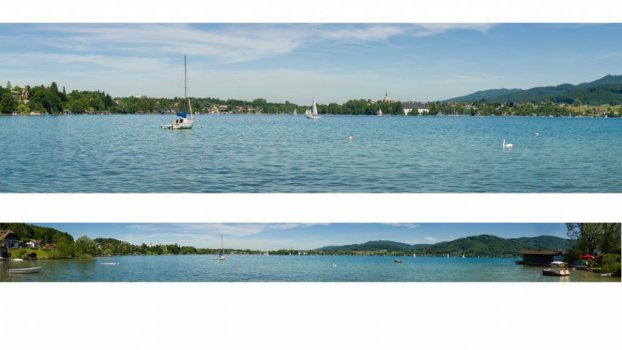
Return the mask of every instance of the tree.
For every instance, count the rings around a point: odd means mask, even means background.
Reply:
[[[8,90],[2,94],[0,98],[0,113],[3,114],[8,114],[12,113],[16,110],[17,106],[17,103],[13,97],[10,90]]]
[[[97,254],[97,244],[91,239],[86,236],[82,236],[76,240],[75,245],[75,255],[79,258],[89,258]]]
[[[70,258],[74,256],[75,249],[73,241],[68,237],[61,237],[56,243],[56,248],[54,252],[50,255],[54,258]]]

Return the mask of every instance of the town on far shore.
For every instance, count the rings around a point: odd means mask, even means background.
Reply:
[[[322,99],[318,98],[317,108],[319,114],[330,115],[421,116],[504,116],[593,117],[620,117],[622,113],[622,93],[615,93],[622,85],[622,75],[605,77],[590,83],[591,89],[580,88],[581,84],[564,93],[558,93],[557,87],[537,88],[519,91],[502,89],[481,91],[468,95],[442,101],[426,102],[419,102],[414,99],[406,101],[395,100],[390,98],[387,91],[381,99],[351,99],[343,103],[322,103]],[[174,114],[184,109],[184,99],[179,97],[171,98],[150,97],[139,94],[127,97],[113,97],[102,91],[84,91],[72,90],[68,93],[65,86],[59,87],[55,81],[48,86],[19,86],[7,82],[5,87],[0,87],[0,114],[28,116],[53,115],[96,114]],[[251,101],[205,97],[190,97],[194,112],[198,114],[220,115],[239,114],[263,114],[294,115],[301,114],[312,105],[295,104],[289,101],[281,102],[270,102],[263,98],[257,98]]]

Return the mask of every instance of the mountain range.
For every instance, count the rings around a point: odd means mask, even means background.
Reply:
[[[554,236],[546,236],[511,238],[507,239],[492,235],[479,235],[477,236],[471,236],[450,241],[433,244],[410,244],[386,240],[372,241],[360,244],[354,244],[338,246],[328,246],[317,249],[315,251],[330,252],[350,253],[359,252],[372,252],[396,254],[444,255],[447,254],[453,255],[478,256],[516,256],[524,249],[567,249],[570,240]]]
[[[456,97],[449,99],[443,102],[474,102],[484,100],[488,102],[541,102],[548,101],[556,103],[598,105],[605,105],[603,104],[615,105],[622,104],[622,75],[607,75],[599,79],[593,81],[575,85],[569,84],[563,84],[555,86],[537,87],[529,89],[507,89],[507,88],[478,91],[464,96]]]

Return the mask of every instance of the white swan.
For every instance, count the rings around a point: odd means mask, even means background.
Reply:
[[[513,145],[514,144],[508,143],[507,144],[505,139],[504,138],[503,141],[502,147],[504,150],[508,149],[512,149]]]

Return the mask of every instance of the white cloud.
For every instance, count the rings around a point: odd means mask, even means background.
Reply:
[[[412,229],[417,228],[421,226],[420,224],[408,223],[389,223],[385,225],[399,227],[404,227],[410,229]]]
[[[438,23],[432,23],[428,24],[417,24],[413,34],[418,37],[423,37],[427,36],[438,35],[446,32],[452,30],[467,30],[476,31],[484,33],[494,26],[494,24],[476,23],[448,23],[444,24]]]
[[[397,35],[412,35],[418,37],[437,35],[450,30],[472,30],[484,32],[491,28],[492,24],[380,24],[346,25],[285,24],[279,25],[265,24],[215,25],[206,30],[196,26],[185,24],[78,24],[76,25],[51,25],[35,26],[33,30],[62,34],[58,37],[50,40],[46,43],[55,47],[73,52],[96,51],[113,51],[137,55],[160,53],[193,55],[211,57],[225,63],[248,61],[261,58],[286,54],[309,43],[325,40],[336,41],[342,40],[355,41],[382,41]]]

